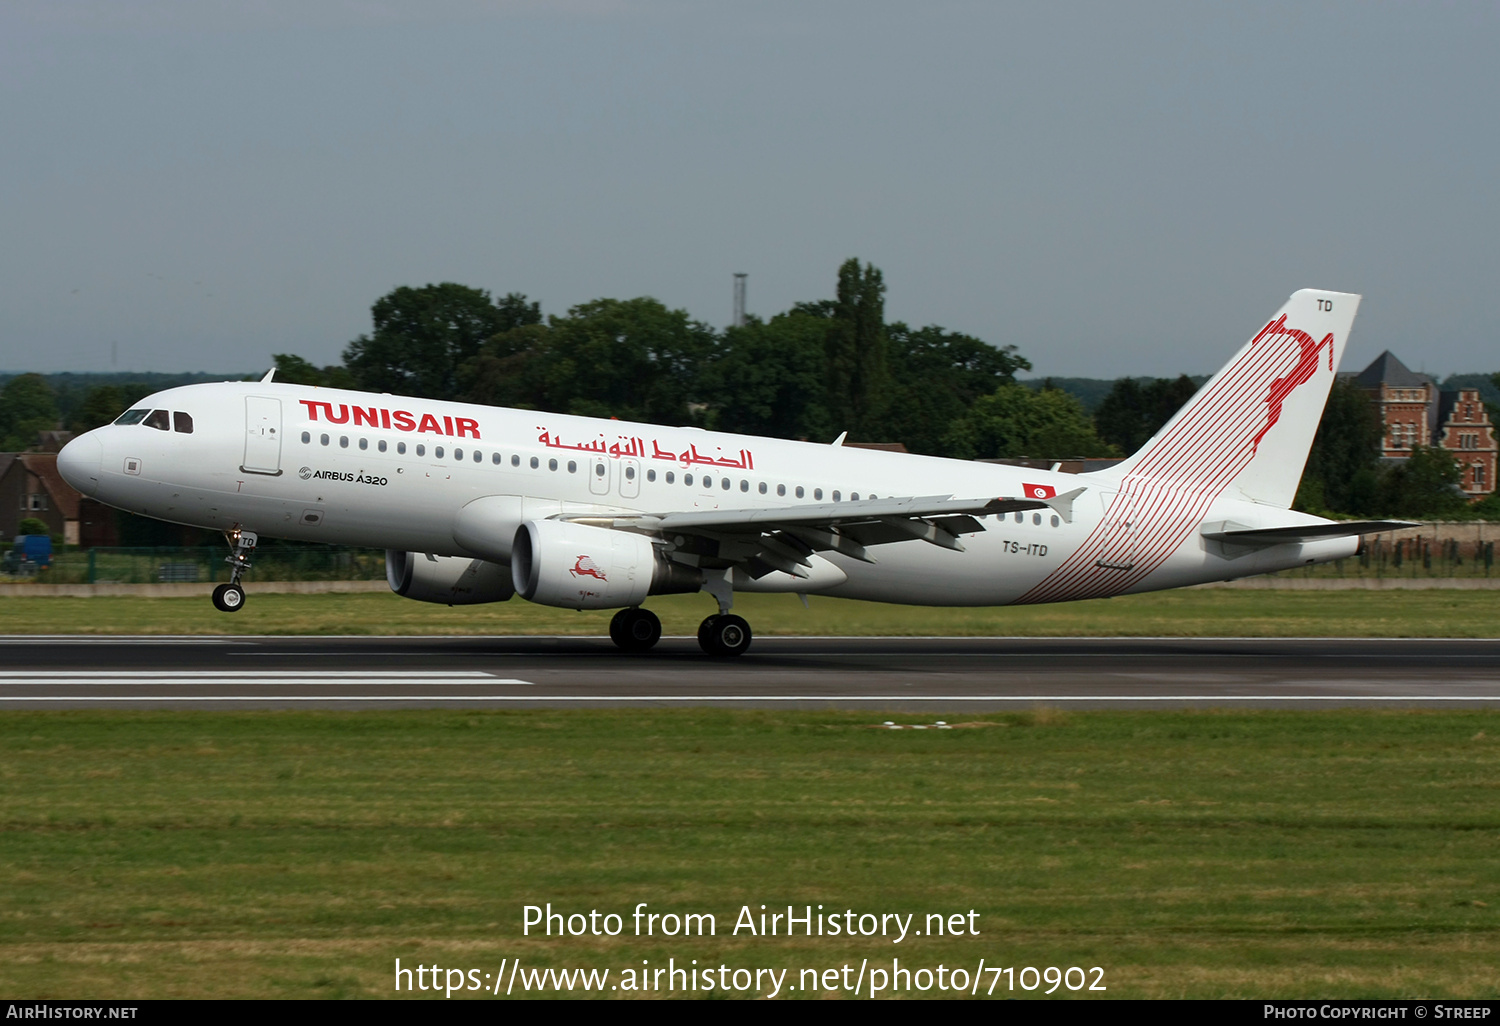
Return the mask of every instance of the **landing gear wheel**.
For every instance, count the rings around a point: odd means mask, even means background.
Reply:
[[[236,612],[242,608],[246,600],[246,596],[242,587],[237,584],[227,583],[218,586],[213,590],[212,601],[215,607],[222,612]]]
[[[751,628],[743,618],[733,614],[706,617],[699,629],[699,642],[704,651],[711,655],[725,657],[742,655],[749,647],[752,640]]]
[[[610,626],[610,636],[617,646],[626,652],[644,652],[650,650],[661,637],[661,624],[659,618],[648,610],[637,608],[627,608],[619,611],[612,619]]]

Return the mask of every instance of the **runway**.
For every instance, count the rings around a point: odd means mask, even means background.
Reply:
[[[466,708],[708,706],[735,708],[845,708],[967,713],[1052,705],[1082,708],[1285,707],[1293,708],[1378,707],[1500,708],[1500,639],[873,638],[762,638],[739,660],[710,659],[688,638],[667,638],[648,655],[624,655],[605,638],[547,637],[96,637],[92,636],[7,636],[0,671],[0,709],[153,708]]]

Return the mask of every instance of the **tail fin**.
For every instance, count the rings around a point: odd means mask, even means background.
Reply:
[[[1112,478],[1144,478],[1176,483],[1182,489],[1214,497],[1231,487],[1254,501],[1286,508],[1291,505],[1360,301],[1360,295],[1302,289],[1292,295],[1284,307],[1133,456],[1107,473]]]

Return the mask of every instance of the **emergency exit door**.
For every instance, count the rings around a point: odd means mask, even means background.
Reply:
[[[280,399],[251,396],[245,398],[246,436],[242,472],[278,476],[281,472],[280,461],[282,442],[282,413]]]

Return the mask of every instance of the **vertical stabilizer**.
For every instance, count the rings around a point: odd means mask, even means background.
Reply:
[[[1317,290],[1299,290],[1219,372],[1213,376],[1141,450],[1110,472],[1112,477],[1141,477],[1174,482],[1193,492],[1218,494],[1231,486],[1252,501],[1287,508],[1291,505],[1360,301],[1359,295]]]
[[[1359,295],[1304,289],[1294,294],[1283,308],[1132,457],[1107,471],[1090,475],[1104,503],[1103,518],[1076,551],[1018,602],[1046,602],[1119,594],[1137,586],[1196,533],[1213,503],[1223,494],[1288,509],[1294,496],[1360,301]]]

